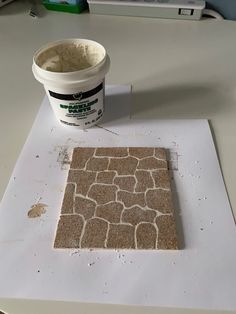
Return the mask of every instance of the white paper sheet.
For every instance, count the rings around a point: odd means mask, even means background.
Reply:
[[[46,98],[43,103],[28,139],[18,160],[1,204],[0,215],[0,297],[56,300],[177,307],[236,310],[236,230],[207,120],[129,120],[129,100],[130,86],[116,86],[107,88],[107,107],[106,116],[101,126],[84,131],[71,130],[62,126],[56,121]],[[63,164],[64,153],[76,146],[148,146],[165,147],[170,150],[174,168],[174,193],[179,236],[184,245],[181,251],[131,251],[123,250],[117,251],[95,250],[91,251],[65,250],[56,250],[52,247],[61,205],[68,166]],[[48,204],[47,212],[39,218],[29,219],[27,213],[31,206],[38,202]]]

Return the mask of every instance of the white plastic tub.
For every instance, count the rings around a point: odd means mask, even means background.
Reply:
[[[98,122],[102,118],[104,111],[104,88],[105,76],[109,70],[110,60],[103,46],[94,41],[85,39],[67,39],[50,43],[38,50],[33,57],[33,63],[32,70],[36,79],[43,84],[54,112],[58,120],[65,125],[82,129],[90,127]]]

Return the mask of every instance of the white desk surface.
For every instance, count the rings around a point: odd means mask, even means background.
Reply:
[[[205,20],[196,22],[124,17],[90,15],[86,13],[79,15],[46,11],[41,6],[42,18],[32,19],[28,14],[30,6],[27,1],[18,1],[0,9],[0,109],[0,131],[1,148],[0,155],[0,197],[2,197],[15,163],[28,134],[43,98],[44,91],[41,85],[35,81],[31,72],[32,58],[34,51],[47,42],[62,38],[78,37],[94,39],[105,46],[111,58],[112,65],[107,78],[107,84],[133,84],[133,117],[152,118],[206,118],[210,120],[213,134],[232,208],[236,216],[236,194],[234,190],[236,183],[236,148],[234,136],[236,132],[236,43],[235,39],[236,29],[236,22]],[[212,313],[208,311],[197,311],[116,306],[57,302],[35,301],[0,300],[0,309],[10,314],[21,313],[79,313],[136,313]]]

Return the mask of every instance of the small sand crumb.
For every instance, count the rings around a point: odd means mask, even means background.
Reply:
[[[29,211],[28,212],[28,217],[30,218],[34,218],[39,217],[43,214],[47,212],[46,211],[45,207],[47,207],[47,205],[42,203],[38,203],[33,205],[32,205]]]

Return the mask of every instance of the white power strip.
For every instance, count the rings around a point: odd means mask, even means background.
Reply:
[[[129,16],[136,16],[151,17],[181,19],[195,20],[199,20],[202,16],[205,5],[205,1],[199,0],[88,0],[90,11],[91,13],[98,14],[124,15]]]

